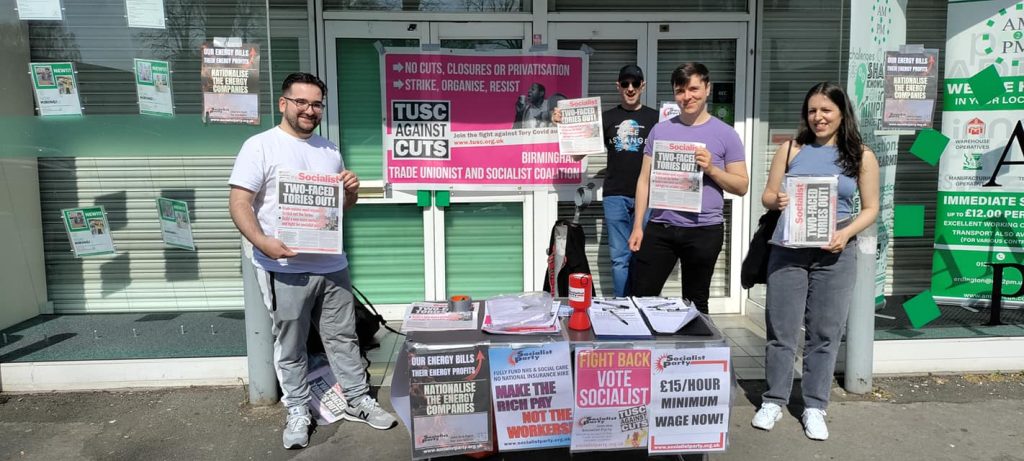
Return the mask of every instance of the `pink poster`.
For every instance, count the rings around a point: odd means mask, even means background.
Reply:
[[[651,349],[590,349],[579,347],[576,351],[576,392],[573,416],[574,422],[571,439],[571,451],[610,450],[643,448],[647,446],[648,432],[648,407],[651,402]]]
[[[386,181],[398,189],[508,189],[518,187],[550,187],[556,185],[574,185],[581,182],[583,171],[581,162],[559,152],[556,128],[551,120],[551,115],[559,100],[583,97],[587,61],[583,52],[560,52],[556,54],[502,54],[468,51],[427,52],[396,50],[382,57],[385,170]]]

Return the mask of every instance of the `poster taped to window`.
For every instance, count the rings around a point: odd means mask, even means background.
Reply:
[[[338,174],[280,170],[277,179],[277,189],[280,215],[275,237],[279,239],[292,250],[299,253],[342,254],[342,229],[341,228],[343,196],[344,192]]]
[[[705,147],[704,143],[668,141],[655,141],[651,166],[649,208],[654,208],[699,213],[702,206],[703,180],[703,172],[696,163],[695,158],[696,149]]]
[[[236,123],[256,125],[260,124],[259,103],[259,85],[260,45],[253,43],[245,43],[238,37],[226,38],[217,37],[212,41],[203,43],[201,47],[202,64],[201,71],[201,83],[204,104],[203,115],[204,123]]]
[[[556,103],[561,115],[561,121],[557,126],[560,154],[565,155],[571,155],[576,156],[606,153],[604,142],[600,97],[561,100]]]

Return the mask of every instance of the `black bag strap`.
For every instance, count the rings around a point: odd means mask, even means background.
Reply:
[[[788,173],[788,172],[790,168],[789,162],[790,164],[791,154],[792,148],[795,141],[795,139],[791,139],[789,142],[787,150],[787,156],[784,173]]]
[[[386,330],[405,337],[405,334],[398,331],[388,325],[386,320],[379,313],[375,307],[364,294],[353,285],[352,290],[358,297],[361,302],[374,314],[374,316]]]

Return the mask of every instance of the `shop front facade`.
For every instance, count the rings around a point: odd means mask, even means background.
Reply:
[[[747,315],[763,323],[764,286],[745,291],[739,284],[740,264],[762,208],[759,200],[773,151],[796,132],[804,92],[821,80],[849,84],[851,32],[879,24],[851,22],[851,3],[813,0],[637,1],[624,8],[622,2],[563,0],[223,0],[212,2],[165,0],[163,27],[129,27],[124,1],[62,2],[60,19],[20,20],[22,2],[1,2],[7,68],[0,73],[5,137],[0,143],[5,219],[0,230],[11,254],[3,270],[0,326],[5,332],[0,367],[29,363],[110,360],[148,360],[234,358],[244,355],[242,245],[227,211],[227,176],[243,140],[278,123],[276,101],[283,76],[299,70],[317,74],[329,85],[321,133],[339,145],[346,165],[362,179],[359,205],[344,215],[344,245],[351,261],[353,282],[390,319],[400,319],[406,303],[465,293],[477,298],[542,288],[551,228],[556,219],[572,219],[579,186],[594,190],[594,201],[579,213],[598,295],[611,296],[611,272],[601,210],[605,158],[590,157],[581,185],[497,190],[401,190],[386,183],[383,151],[381,49],[469,49],[484,53],[545,53],[583,49],[589,62],[583,79],[588,96],[600,96],[606,109],[616,104],[615,78],[622,64],[637,63],[648,77],[643,103],[656,108],[673,99],[669,75],[680,62],[701,61],[711,69],[710,112],[732,125],[744,143],[751,186],[747,196],[725,195],[725,242],[711,287],[711,313]],[[1020,310],[1004,311],[1005,327],[987,327],[985,307],[944,307],[939,319],[915,329],[903,309],[904,302],[931,288],[938,175],[934,166],[908,153],[915,135],[896,137],[898,156],[891,188],[894,203],[924,208],[920,235],[892,237],[884,248],[884,282],[876,308],[875,369],[884,373],[1022,368],[1019,346]],[[204,114],[201,48],[219,37],[235,38],[258,49],[258,117],[253,124],[218,124]],[[885,20],[905,18],[905,42],[939,50],[938,102],[943,100],[943,78],[949,4],[944,0],[877,1],[873,5]],[[72,63],[82,115],[44,118],[34,94],[30,63]],[[115,249],[111,255],[78,258],[71,250],[62,210],[103,206]],[[169,63],[172,114],[140,114],[136,58]],[[159,196],[187,203],[195,250],[171,247],[162,242],[155,201]],[[76,324],[74,337],[55,339],[46,324]],[[678,270],[667,282],[663,296],[680,295]],[[934,112],[935,130],[943,130],[941,103]]]

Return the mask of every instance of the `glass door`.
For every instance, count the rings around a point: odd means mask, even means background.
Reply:
[[[521,49],[529,32],[529,24],[513,23],[478,24],[411,22],[328,21],[326,29],[325,83],[329,84],[326,123],[328,137],[339,145],[346,167],[360,175],[363,192],[358,206],[346,213],[344,237],[352,269],[353,283],[373,301],[397,309],[409,302],[427,299],[443,299],[450,294],[469,294],[477,299],[499,293],[523,291],[533,275],[532,193],[515,192],[419,192],[430,197],[429,203],[418,202],[417,191],[390,190],[383,182],[383,121],[380,64],[381,47],[420,47],[428,44],[451,48],[486,49]]]
[[[709,111],[734,127],[746,144],[748,138],[748,93],[747,54],[746,23],[721,23],[661,23],[635,24],[549,23],[549,34],[558,49],[577,49],[585,45],[594,51],[590,56],[589,96],[600,95],[606,110],[619,102],[614,82],[622,65],[635,63],[643,69],[648,84],[643,101],[648,107],[659,108],[662,102],[673,102],[670,75],[679,64],[690,61],[702,62],[710,68],[713,94],[709,99]],[[726,238],[711,287],[711,312],[741,312],[741,291],[738,282],[743,234],[744,198],[726,194]],[[596,243],[587,245],[587,253],[592,267],[599,267],[596,284],[600,293],[610,295],[611,275],[599,204],[595,204],[597,211],[591,214],[593,228],[600,236]],[[588,166],[588,178],[594,178],[599,185],[606,160],[599,156],[593,158]],[[662,293],[667,296],[678,296],[681,292],[678,270],[666,283]]]

